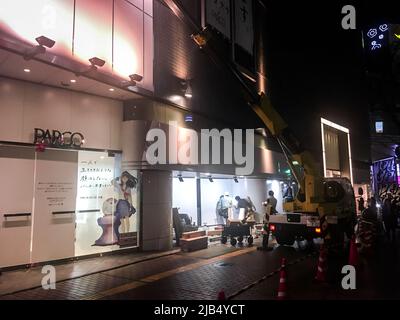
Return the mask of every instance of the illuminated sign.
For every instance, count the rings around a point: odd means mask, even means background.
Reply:
[[[397,182],[400,187],[400,164],[399,163],[396,165],[397,169]]]
[[[85,142],[84,137],[81,133],[77,132],[74,133],[69,131],[61,132],[57,130],[46,130],[38,128],[34,128],[34,144],[45,144],[46,146],[57,147],[72,148],[70,147],[76,148],[80,148]]]
[[[328,173],[327,160],[328,151],[330,151],[326,149],[329,147],[329,141],[327,140],[328,136],[326,136],[326,132],[328,128],[334,129],[338,131],[347,136],[347,145],[348,151],[347,149],[347,154],[349,165],[349,173],[344,173],[343,177],[348,175],[348,177],[353,185],[353,180],[352,157],[351,150],[350,135],[350,131],[349,129],[323,118],[321,118],[321,131],[322,143],[323,163],[324,177],[328,177]],[[342,173],[339,174],[342,175]]]
[[[375,129],[376,133],[383,133],[383,121],[376,121],[375,124]]]
[[[370,28],[367,33],[366,35],[369,39],[369,47],[371,51],[374,51],[378,49],[381,49],[384,44],[383,40],[387,38],[385,33],[389,30],[389,26],[386,24],[382,24],[375,28]]]

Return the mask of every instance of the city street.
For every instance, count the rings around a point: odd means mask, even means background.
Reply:
[[[71,300],[91,303],[139,305],[128,317],[136,317],[144,307],[157,319],[172,320],[175,315],[185,317],[202,305],[212,319],[215,305],[228,307],[217,316],[259,317],[271,317],[267,310],[249,307],[259,301],[262,306],[280,301],[321,301],[400,300],[400,1],[384,0],[378,2],[251,0],[0,0],[0,301],[10,305],[56,300],[61,304]],[[176,314],[162,308],[164,300],[177,305]],[[241,301],[246,304],[246,311],[235,313]]]
[[[313,281],[316,273],[318,253],[305,252],[295,247],[283,246],[275,246],[274,250],[269,252],[257,250],[256,246],[239,248],[232,248],[228,245],[216,244],[207,249],[191,253],[183,253],[179,252],[107,271],[94,273],[74,279],[61,281],[56,284],[56,290],[45,290],[41,288],[31,289],[8,295],[2,295],[0,299],[58,299],[97,300],[101,299],[122,300],[128,299],[159,300],[216,300],[220,291],[224,290],[226,298],[236,300],[261,300],[276,299],[280,272],[272,273],[279,270],[281,258],[287,258],[287,299],[399,299],[400,293],[396,289],[399,284],[400,274],[399,261],[400,247],[384,242],[379,247],[375,257],[368,260],[360,257],[360,266],[357,271],[357,290],[344,291],[339,284],[320,284]],[[11,276],[6,273],[0,279],[0,286]],[[259,281],[266,276],[265,280]]]

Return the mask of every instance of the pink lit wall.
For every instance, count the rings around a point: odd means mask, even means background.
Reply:
[[[0,0],[0,30],[28,44],[36,45],[35,37],[43,35],[56,41],[56,45],[48,51],[54,54],[66,56],[83,63],[88,63],[88,59],[95,56],[107,61],[105,65],[100,71],[112,73],[125,78],[134,73],[144,76],[142,87],[152,90],[153,54],[153,0],[28,0]]]

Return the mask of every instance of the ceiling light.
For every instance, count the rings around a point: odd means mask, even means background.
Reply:
[[[75,79],[71,79],[70,82],[72,83],[76,83],[76,80]]]
[[[23,71],[27,73],[31,72],[31,70],[27,68],[26,67]]]

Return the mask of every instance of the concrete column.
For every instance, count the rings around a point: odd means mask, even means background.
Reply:
[[[142,177],[142,213],[142,225],[143,251],[158,250],[168,250],[172,249],[172,176],[171,172],[165,171],[160,171],[144,170]]]

